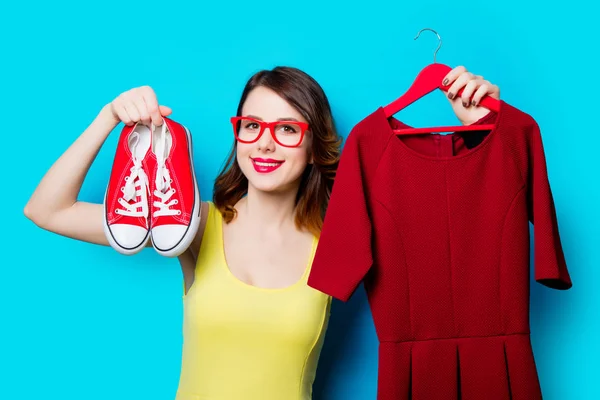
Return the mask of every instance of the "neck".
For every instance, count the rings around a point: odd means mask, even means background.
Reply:
[[[295,201],[298,190],[288,190],[281,192],[265,192],[257,190],[251,186],[248,187],[248,195],[241,201],[239,205],[245,220],[254,226],[261,226],[269,230],[273,229],[279,231],[283,228],[294,224],[295,208]]]

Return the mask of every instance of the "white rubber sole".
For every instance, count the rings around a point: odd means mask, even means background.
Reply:
[[[194,200],[194,206],[192,212],[190,224],[186,232],[178,243],[173,247],[169,249],[162,249],[158,248],[151,233],[150,235],[153,247],[159,254],[165,257],[177,257],[186,251],[193,241],[199,228],[201,216],[201,202],[198,185],[196,179],[195,170],[193,162],[193,145],[190,131],[184,126],[188,139],[188,148],[193,181],[195,193]]]
[[[124,255],[133,255],[141,251],[147,244],[150,239],[150,230],[148,233],[144,241],[142,241],[139,245],[132,248],[128,248],[124,247],[117,243],[109,227],[107,219],[106,198],[108,190],[108,187],[106,188],[103,204],[103,225],[104,233],[111,247],[118,252]]]
[[[146,246],[150,239],[150,232],[149,229],[145,238],[140,244],[135,246],[136,247],[129,248],[121,246],[116,240],[113,235],[108,224],[107,217],[107,200],[108,186],[106,187],[103,203],[103,225],[104,233],[111,247],[118,252],[125,255],[132,255],[137,253],[141,251]],[[151,132],[149,131],[143,136],[147,136],[141,140],[150,140],[150,136]],[[146,155],[145,154],[138,154],[138,158],[142,158]],[[148,142],[148,150],[150,146]]]

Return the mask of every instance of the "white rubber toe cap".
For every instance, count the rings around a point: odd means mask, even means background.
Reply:
[[[187,226],[181,225],[162,225],[152,228],[152,239],[154,246],[157,250],[166,252],[175,249],[181,242],[188,230]]]
[[[148,238],[148,230],[142,227],[128,224],[115,224],[110,226],[110,231],[117,245],[127,250],[139,248],[140,246],[144,246]]]

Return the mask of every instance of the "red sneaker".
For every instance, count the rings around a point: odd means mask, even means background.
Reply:
[[[147,175],[144,170],[147,170],[151,144],[151,128],[142,124],[138,124],[134,126],[127,126],[122,130],[117,147],[111,174],[104,198],[104,232],[111,246],[120,253],[127,255],[131,255],[136,253],[146,246],[150,236],[149,219],[149,184]]]
[[[178,256],[188,248],[195,236],[199,227],[201,203],[193,165],[193,152],[191,134],[186,127],[167,118],[163,118],[165,122],[159,127],[154,127],[152,137],[152,161],[150,179],[152,197],[151,228],[151,239],[154,247],[159,254],[169,257]]]

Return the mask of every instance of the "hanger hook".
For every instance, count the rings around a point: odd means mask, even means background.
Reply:
[[[425,28],[418,32],[418,33],[414,40],[418,39],[420,35],[423,31],[427,30],[431,31],[437,35],[438,39],[438,45],[434,53],[434,63],[436,63],[436,57],[437,53],[441,47],[442,43],[442,40],[439,34],[434,30],[430,28]]]

